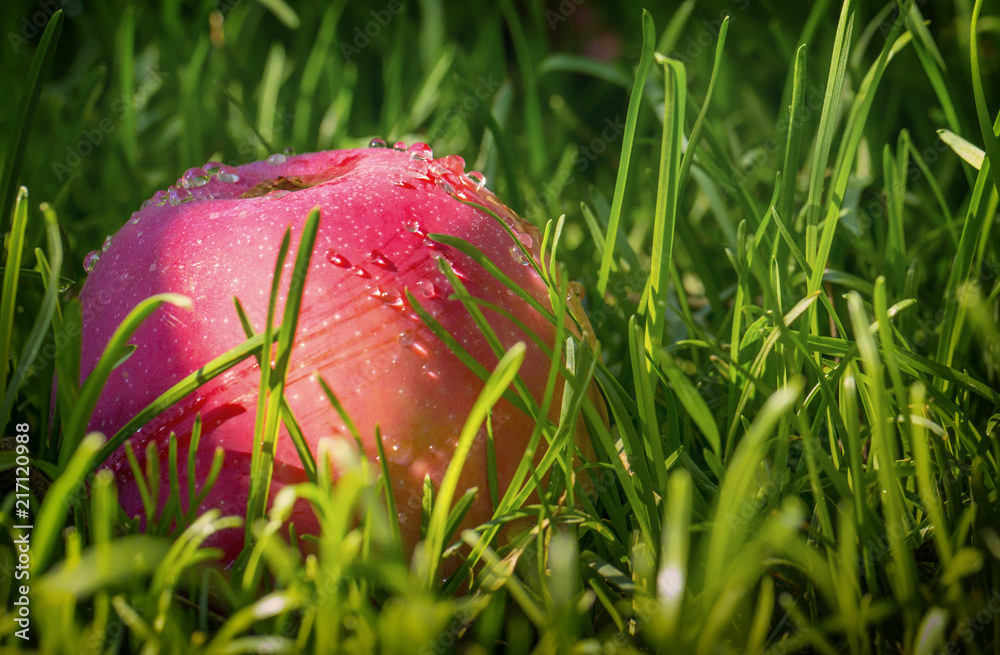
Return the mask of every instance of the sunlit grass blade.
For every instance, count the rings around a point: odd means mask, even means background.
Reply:
[[[13,335],[13,322],[17,299],[18,282],[21,274],[21,262],[23,253],[25,229],[27,224],[28,194],[26,187],[21,187],[17,194],[10,231],[7,236],[2,286],[2,297],[0,297],[0,363],[0,398],[7,398],[8,367],[7,363],[10,359],[10,351]],[[3,418],[0,422],[0,429],[4,428],[7,420]],[[7,416],[7,410],[2,415]]]
[[[845,0],[842,6],[836,34],[816,141],[811,169],[808,192],[805,240],[805,252],[808,260],[815,270],[818,261],[817,234],[819,224],[823,191],[823,183],[834,136],[838,109],[842,101],[842,92],[853,28],[855,12],[852,0]]]
[[[29,335],[25,342],[17,367],[3,398],[3,405],[0,409],[0,430],[4,430],[10,418],[17,392],[35,362],[58,304],[59,290],[59,273],[63,259],[62,243],[57,219],[54,210],[46,202],[41,207],[44,219],[48,250],[50,254],[49,267],[44,297]],[[17,294],[13,292],[10,302],[14,302]],[[7,367],[5,361],[0,367]]]
[[[312,210],[304,222],[285,302],[281,325],[277,334],[275,358],[267,392],[267,405],[260,451],[255,450],[252,465],[249,499],[247,505],[247,528],[259,518],[264,516],[273,472],[274,454],[279,432],[282,400],[291,358],[308,271],[319,227],[320,212],[318,208]],[[273,276],[280,279],[283,267],[281,263],[285,257],[280,256]],[[261,369],[271,365],[266,359],[271,355],[269,350],[264,354]],[[272,306],[276,296],[272,294]]]
[[[677,196],[681,195],[686,185],[691,167],[693,163],[697,146],[700,138],[703,124],[708,111],[719,73],[727,34],[729,27],[730,19],[727,15],[722,21],[719,31],[712,71],[703,103],[688,137],[679,171],[679,182]],[[681,124],[683,127],[683,112],[681,112]]]
[[[969,45],[973,92],[978,122],[984,142],[984,146],[991,162],[991,173],[995,191],[1000,192],[1000,142],[997,135],[997,127],[991,124],[989,110],[986,104],[982,81],[979,58],[979,17],[982,6],[982,0],[977,0],[974,6],[970,26]],[[996,120],[1000,122],[1000,114]]]
[[[643,9],[642,22],[643,45],[639,63],[630,97],[622,143],[622,153],[615,186],[604,251],[597,283],[598,294],[603,297],[606,291],[611,268],[616,252],[616,243],[622,211],[632,149],[635,138],[635,132],[644,88],[649,69],[653,61],[655,35],[652,15]]]
[[[301,428],[286,398],[282,396],[280,400],[281,408],[281,420],[288,431],[304,469],[307,477],[311,481],[316,482],[316,466],[315,461]],[[255,334],[247,314],[241,303],[236,299],[235,304],[240,321],[247,339],[253,338]],[[261,390],[266,389],[268,385],[264,383],[269,379],[269,366],[264,363],[264,359],[259,352],[256,356],[261,372]],[[263,344],[273,343],[271,339],[265,334]],[[263,345],[261,352],[269,352],[271,349]]]
[[[430,520],[420,566],[420,574],[428,586],[434,586],[440,556],[443,548],[448,516],[456,493],[460,475],[470,451],[477,432],[491,409],[517,374],[527,350],[522,342],[514,345],[502,358],[487,381],[471,410],[459,437],[457,446],[437,492],[433,511]]]
[[[809,281],[809,291],[819,289],[821,282],[821,275],[828,260],[842,204],[855,157],[864,135],[864,130],[880,84],[891,57],[909,40],[909,33],[899,36],[904,20],[915,0],[904,0],[900,13],[889,29],[885,42],[877,60],[869,69],[861,83],[845,123],[844,132],[834,165],[833,177],[827,193],[828,202],[823,224],[823,230],[817,246],[815,239],[815,232],[811,243],[807,232],[807,257],[812,257],[813,274]],[[818,204],[820,195],[813,197],[814,190],[811,182],[810,194],[810,224],[816,229],[821,210]],[[822,179],[813,179],[813,183],[820,185],[814,191],[818,194],[822,192]],[[825,175],[825,160],[819,173],[814,168],[813,175]],[[845,7],[852,1],[847,0]]]
[[[891,573],[897,598],[907,607],[914,607],[917,591],[915,584],[915,565],[907,537],[912,528],[912,518],[906,510],[895,464],[898,459],[894,416],[889,412],[889,403],[882,379],[884,369],[875,341],[871,334],[860,296],[855,291],[847,295],[852,324],[871,393],[869,405],[871,414],[872,434],[872,453],[870,461],[876,469],[881,492],[880,496],[883,513],[884,526],[891,543],[890,553],[894,564]],[[916,618],[912,610],[907,610],[905,615],[911,629],[915,626]]]
[[[32,576],[48,569],[50,559],[54,556],[57,544],[65,524],[67,515],[71,508],[70,503],[66,500],[76,498],[77,490],[82,488],[87,473],[104,440],[103,436],[98,433],[91,433],[82,439],[48,492],[47,499],[38,510],[34,523],[34,529],[31,536],[32,542],[32,557],[30,561],[30,569]]]
[[[665,622],[665,630],[664,641],[676,641],[682,630],[682,612],[688,589],[688,573],[689,558],[692,545],[692,535],[690,526],[693,489],[690,475],[684,470],[673,473],[670,478],[664,510],[661,552],[662,556],[657,577],[657,595],[661,604],[662,617]]]
[[[196,371],[183,378],[153,401],[131,419],[104,444],[96,460],[101,463],[108,457],[141,427],[205,383],[251,357],[260,350],[263,340],[261,334],[252,338],[213,359]]]
[[[797,184],[803,126],[802,116],[806,82],[806,47],[803,43],[797,50],[792,75],[792,84],[791,101],[787,113],[788,129],[778,197],[777,209],[780,215],[788,218],[792,217],[793,202]]]
[[[780,418],[794,406],[801,393],[802,381],[796,381],[778,391],[768,399],[728,464],[725,478],[720,489],[706,555],[704,587],[713,587],[721,583],[723,573],[736,550],[743,545],[752,526],[752,521],[741,520],[740,505],[751,491],[754,473],[767,451],[773,431]]]
[[[127,345],[128,341],[141,324],[145,320],[163,304],[169,303],[182,308],[190,308],[192,304],[188,297],[177,294],[166,293],[153,296],[142,301],[128,314],[113,334],[98,361],[82,386],[78,403],[65,423],[59,461],[59,468],[64,469],[83,434],[86,424],[97,403],[100,393]]]
[[[645,321],[644,349],[653,357],[658,352],[663,340],[666,314],[668,286],[673,253],[674,229],[677,220],[680,184],[681,151],[684,134],[684,109],[686,98],[686,74],[683,66],[678,62],[658,57],[658,62],[663,66],[665,82],[665,114],[660,156],[650,276],[644,294],[644,302],[641,313]],[[646,361],[643,365],[648,375],[652,373],[652,364]]]

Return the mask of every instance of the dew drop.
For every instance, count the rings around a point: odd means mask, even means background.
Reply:
[[[451,183],[443,177],[436,178],[436,185],[444,191],[449,194],[455,193],[455,190]]]
[[[429,160],[433,158],[433,150],[428,144],[421,142],[416,142],[409,147],[407,151],[410,153],[411,159],[418,160]]]
[[[428,181],[432,178],[428,176],[426,167],[422,166],[416,166],[412,165],[406,169],[406,176],[420,180]]]
[[[152,198],[153,203],[156,207],[160,207],[164,206],[168,203],[169,199],[169,195],[166,191],[162,190],[157,190],[154,194]]]
[[[286,156],[293,156],[295,155],[295,151],[293,147],[285,147],[282,154]]]
[[[219,180],[225,183],[235,183],[240,180],[240,176],[238,172],[234,167],[228,166],[222,166],[218,175]]]
[[[405,151],[407,150],[407,146],[404,142],[401,141],[397,142],[393,145],[393,150],[398,151]]]
[[[347,258],[331,249],[327,251],[326,256],[327,261],[341,268],[349,268],[351,265]]]
[[[405,346],[409,346],[413,344],[415,340],[415,331],[408,329],[400,333],[398,339],[401,344]]]
[[[153,205],[154,200],[151,198],[146,200],[141,204],[140,210],[143,210]]]
[[[414,185],[404,180],[395,180],[394,185],[404,188],[410,189],[414,189],[415,187]]]
[[[405,304],[401,295],[399,292],[393,289],[391,289],[382,291],[381,298],[382,302],[391,307],[398,309],[404,307]]]
[[[368,287],[368,292],[371,297],[378,299],[382,299],[383,295],[382,289],[376,285],[372,285]]]
[[[353,269],[353,274],[363,279],[367,279],[371,277],[369,273],[361,266],[358,266]]]
[[[434,298],[437,294],[437,290],[434,284],[428,280],[422,280],[417,283],[417,286],[421,294],[425,298]]]
[[[430,162],[428,166],[428,170],[431,175],[436,177],[443,175],[449,171],[443,164],[440,160],[435,160]]]
[[[195,188],[203,186],[209,182],[211,177],[204,168],[198,167],[189,169],[184,173],[181,179],[181,187],[186,189]]]
[[[383,254],[377,250],[372,250],[369,254],[369,258],[373,264],[387,270],[395,270],[395,265]]]
[[[412,448],[408,443],[402,442],[393,445],[389,453],[387,454],[387,458],[392,462],[399,465],[406,465],[411,463],[412,457]]]
[[[580,283],[576,281],[570,281],[568,287],[567,300],[571,299],[575,296],[579,299],[583,299],[586,294],[584,286]]]
[[[478,171],[472,171],[466,174],[469,179],[475,186],[477,190],[481,189],[485,186],[486,182],[486,176]]]
[[[370,148],[383,148],[387,147],[386,140],[379,138],[374,138],[369,141],[368,146]]]
[[[141,218],[140,213],[141,212],[133,212],[130,219],[130,223],[134,225],[135,225],[139,223]],[[150,201],[146,201],[147,203]]]
[[[110,247],[112,242],[112,236],[108,235],[105,239],[102,245],[102,252],[106,252]]]
[[[280,153],[274,153],[269,156],[267,160],[268,164],[275,166],[279,165],[284,164],[286,160],[286,156]]]
[[[217,175],[221,170],[224,166],[221,162],[213,161],[208,161],[202,168],[211,176]]]
[[[405,228],[410,232],[416,234],[422,234],[421,226],[417,220],[411,219],[405,224]]]
[[[461,156],[455,155],[448,155],[439,160],[448,171],[457,175],[461,175],[464,174],[465,160]]]
[[[515,262],[524,266],[526,266],[530,263],[521,250],[517,245],[511,245],[509,251]]]
[[[172,187],[168,192],[169,202],[173,207],[183,203],[188,202],[195,198],[189,189]]]
[[[530,249],[534,243],[532,237],[528,233],[524,232],[519,232],[517,235],[519,240],[526,248]]]
[[[88,253],[83,260],[83,266],[86,273],[91,273],[99,261],[101,252],[96,250]]]

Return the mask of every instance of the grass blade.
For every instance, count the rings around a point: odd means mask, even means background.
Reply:
[[[636,125],[647,74],[653,61],[655,38],[655,30],[651,14],[644,8],[642,19],[643,45],[628,107],[622,145],[622,151],[605,242],[605,247],[598,278],[597,287],[598,293],[602,298],[606,291],[609,276],[616,250],[615,245],[618,233],[632,149],[635,138]]]

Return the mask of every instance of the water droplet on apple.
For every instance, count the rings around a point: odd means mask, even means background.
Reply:
[[[415,331],[408,329],[401,332],[398,339],[401,344],[405,346],[409,346],[413,344],[415,340]]]
[[[472,171],[466,174],[469,179],[475,186],[477,190],[481,189],[485,186],[486,182],[486,176],[478,171]]]
[[[393,444],[387,457],[390,462],[400,465],[405,465],[410,463],[412,459],[412,447],[406,442]]]
[[[586,294],[584,286],[580,282],[574,281],[570,281],[568,286],[568,290],[567,299],[571,299],[575,295],[579,299],[584,299]]]
[[[416,142],[409,147],[408,150],[412,159],[417,160],[429,160],[433,158],[433,150],[428,144],[421,142]]]
[[[349,268],[351,265],[346,257],[332,250],[327,250],[326,257],[327,261],[341,268]]]
[[[437,290],[433,282],[426,280],[422,280],[417,283],[417,286],[421,294],[425,298],[434,298],[437,294]]]
[[[356,266],[353,270],[353,274],[363,279],[367,279],[371,277],[369,273],[361,266]]]
[[[369,253],[369,257],[372,263],[381,268],[388,270],[395,270],[395,265],[383,254],[377,250],[373,250]]]
[[[400,187],[410,189],[414,189],[415,187],[414,185],[404,180],[396,180],[393,184]]]
[[[133,212],[130,218],[130,223],[134,225],[139,224],[141,217],[140,212]],[[143,204],[145,205],[151,201],[147,201]]]
[[[408,177],[424,181],[428,181],[432,178],[428,177],[426,166],[422,166],[423,162],[412,162],[405,172]]]
[[[405,224],[405,228],[410,232],[416,234],[422,234],[421,226],[417,220],[411,219]]]
[[[374,138],[369,141],[368,148],[383,148],[387,147],[386,140],[379,138]]]
[[[436,185],[444,191],[449,194],[455,193],[455,190],[451,183],[443,177],[439,177],[436,181]]]
[[[210,181],[210,174],[203,168],[197,167],[186,170],[180,181],[182,188],[189,189],[203,186]]]
[[[534,243],[532,237],[528,233],[524,232],[518,232],[517,235],[520,241],[526,248],[530,249]]]
[[[383,290],[381,297],[382,302],[391,307],[398,309],[404,307],[404,302],[400,293],[394,289],[387,290]]]
[[[440,160],[433,160],[428,165],[428,170],[431,176],[436,177],[443,175],[449,171]]]
[[[295,151],[293,147],[288,147],[284,148],[283,153],[286,156],[293,156],[295,155]]]
[[[458,155],[447,155],[439,160],[446,169],[452,173],[459,175],[464,175],[465,159]]]
[[[90,273],[93,271],[99,260],[101,252],[96,250],[88,253],[83,260],[83,265],[85,272]]]
[[[102,252],[106,252],[110,247],[112,242],[112,236],[108,235],[105,239],[102,245]]]
[[[183,203],[188,202],[194,199],[194,197],[190,190],[183,188],[171,187],[168,192],[169,202],[173,207]]]
[[[286,160],[286,156],[280,153],[274,153],[269,156],[267,160],[269,165],[275,166],[279,165],[284,164]]]
[[[218,178],[221,182],[228,183],[235,183],[240,180],[240,176],[238,172],[234,167],[228,166],[222,166],[218,174]]]
[[[525,256],[521,249],[516,245],[512,245],[509,249],[510,254],[514,261],[521,265],[526,266],[530,264],[529,260]]]
[[[162,190],[157,190],[154,194],[152,198],[153,204],[158,207],[164,206],[168,203],[169,195],[166,191]]]
[[[398,151],[406,151],[408,146],[404,143],[406,142],[399,141],[393,144],[393,150]]]
[[[224,166],[221,162],[213,161],[208,161],[202,168],[211,176],[217,175],[221,170]]]

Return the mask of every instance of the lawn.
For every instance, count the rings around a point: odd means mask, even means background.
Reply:
[[[57,653],[565,653],[1000,653],[1000,228],[997,224],[1000,146],[1000,13],[983,0],[783,3],[770,0],[690,0],[652,5],[574,0],[482,3],[247,0],[127,2],[15,0],[0,15],[3,290],[0,300],[0,599],[0,650]],[[323,468],[294,491],[326,518],[308,556],[290,544],[282,526],[291,496],[265,511],[129,517],[119,507],[115,480],[99,467],[113,435],[86,434],[86,424],[114,360],[79,385],[82,286],[92,257],[142,203],[189,168],[214,160],[238,166],[279,153],[367,147],[371,139],[430,143],[437,155],[460,154],[502,201],[539,229],[562,274],[547,276],[557,317],[566,314],[566,281],[575,281],[597,342],[572,337],[552,350],[570,411],[553,421],[533,403],[537,436],[556,447],[488,524],[457,532],[463,489],[426,487],[422,516],[433,562],[410,559],[393,539],[394,501],[382,467],[362,461],[334,481]],[[221,574],[208,538],[215,530],[246,523],[250,539],[235,567]],[[513,351],[484,387],[499,394],[511,379]],[[574,453],[566,433],[584,424],[591,442]],[[257,499],[267,492],[264,475],[251,480]],[[243,357],[271,351],[259,338]],[[588,384],[600,389],[603,403],[587,398]]]

